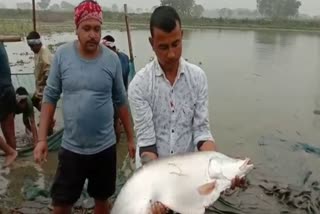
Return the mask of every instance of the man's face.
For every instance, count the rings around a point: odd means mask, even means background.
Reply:
[[[153,28],[153,36],[149,39],[152,47],[161,65],[169,69],[174,66],[179,62],[182,52],[182,44],[183,32],[181,29],[179,22],[177,20],[177,24],[175,29],[169,33],[165,32],[158,28]]]
[[[89,53],[95,52],[98,49],[101,37],[101,23],[98,21],[94,19],[90,19],[85,21],[84,21],[78,26],[77,33],[78,39],[83,50]]]
[[[29,45],[30,49],[36,54],[39,53],[39,52],[41,48],[41,44],[37,44],[39,45]]]

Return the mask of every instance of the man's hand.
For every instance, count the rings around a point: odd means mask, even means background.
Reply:
[[[208,141],[204,142],[200,148],[200,151],[216,151],[217,149],[215,143],[212,141]]]
[[[135,158],[136,148],[136,144],[135,146],[134,140],[128,140],[128,150],[130,158],[133,159]]]
[[[165,206],[158,202],[153,204],[152,203],[151,210],[151,214],[166,214],[168,210]]]
[[[237,187],[242,188],[246,187],[246,181],[245,177],[244,177],[240,179],[237,175],[232,181],[231,189],[233,190]]]
[[[120,121],[121,121],[125,130],[128,141],[128,150],[130,158],[132,158],[132,160],[135,156],[135,152],[136,148],[134,141],[134,137],[131,123],[131,119],[129,111],[127,106],[117,107],[117,112],[119,116]]]
[[[155,153],[149,152],[143,152],[141,155],[141,164],[143,165],[151,161],[158,159],[158,157]]]
[[[248,183],[247,182],[246,177],[241,178],[240,179],[237,175],[232,181],[231,189],[233,190],[237,187],[242,188],[246,188]],[[236,157],[236,159],[242,159],[244,158]],[[251,162],[250,160],[248,164],[251,164]]]
[[[34,159],[37,164],[41,165],[44,164],[42,163],[47,161],[48,149],[47,141],[42,141],[38,142],[34,150]]]

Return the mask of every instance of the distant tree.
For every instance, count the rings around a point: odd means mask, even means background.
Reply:
[[[195,4],[195,0],[160,0],[160,2],[162,6],[165,5],[170,6],[176,9],[178,13],[184,16],[192,16],[192,11]]]
[[[137,11],[135,9],[129,6],[127,8],[128,13],[135,13]]]
[[[136,13],[142,13],[143,11],[143,9],[141,8],[136,8]]]
[[[153,6],[151,9],[151,13],[152,12],[158,7],[160,6],[155,5],[157,6]]]
[[[294,17],[298,15],[299,13],[299,8],[301,7],[302,3],[300,1],[294,0],[288,0],[284,1],[284,4],[282,8],[282,14],[286,17]]]
[[[62,1],[60,5],[61,9],[68,10],[73,10],[74,9],[74,5],[71,4],[65,1]]]
[[[276,18],[288,18],[297,16],[299,13],[299,9],[302,4],[300,1],[296,0],[257,0],[257,9],[261,15],[265,17]]]
[[[233,15],[233,11],[231,9],[227,8],[223,8],[219,10],[219,14],[220,18],[229,18]]]
[[[30,9],[32,8],[32,6],[31,2],[20,2],[22,3],[17,3],[16,5],[18,10],[19,9],[23,10]]]
[[[197,18],[201,17],[204,11],[204,7],[201,5],[196,4],[196,6],[195,4],[192,10],[192,16]]]
[[[50,1],[52,0],[40,0],[42,1],[38,2],[38,5],[41,9],[46,10],[50,4]]]
[[[49,9],[49,10],[56,11],[60,10],[60,8],[59,4],[54,4],[50,6]]]
[[[112,7],[112,11],[115,12],[119,12],[119,8],[117,4],[113,4]]]

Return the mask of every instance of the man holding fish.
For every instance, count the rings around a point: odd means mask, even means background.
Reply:
[[[160,6],[153,13],[150,20],[150,31],[151,35],[149,41],[156,55],[155,59],[138,72],[130,84],[128,92],[129,100],[136,131],[137,141],[136,166],[137,168],[150,161],[160,158],[182,154],[197,151],[212,151],[216,150],[215,142],[210,131],[208,112],[208,90],[207,79],[204,71],[199,67],[193,64],[189,63],[181,57],[182,53],[182,45],[183,31],[181,28],[181,21],[179,16],[173,8],[168,6]],[[153,213],[166,213],[167,209],[163,206],[159,204],[154,204]],[[233,187],[240,186],[243,181],[236,177],[233,182]]]

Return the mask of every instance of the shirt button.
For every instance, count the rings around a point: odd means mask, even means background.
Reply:
[[[169,152],[172,154],[175,152],[172,150]]]
[[[174,133],[174,129],[172,129],[172,133]]]
[[[176,111],[172,110],[173,113]]]

